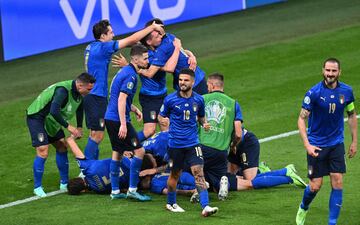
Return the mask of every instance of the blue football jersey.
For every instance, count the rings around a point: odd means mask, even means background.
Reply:
[[[165,94],[167,93],[166,82],[166,72],[164,71],[159,70],[152,78],[144,77],[146,76],[139,75],[141,82],[141,84],[140,93],[144,95],[156,96],[160,96]],[[150,50],[148,51],[149,59],[148,57],[149,63],[151,66],[154,56],[154,51]]]
[[[151,192],[159,194],[162,194],[162,192],[167,186],[167,181],[170,174],[168,173],[160,173],[162,174],[157,174],[152,178],[151,183],[151,189],[150,187]],[[180,190],[191,190],[196,189],[194,177],[189,173],[185,172],[182,172],[177,185],[177,189]]]
[[[107,192],[111,191],[110,167],[111,158],[107,159],[99,160],[77,159],[78,165],[80,169],[84,175],[86,181],[89,186],[89,189],[99,193]],[[120,173],[119,172],[120,180],[120,188],[128,188],[130,169],[130,160],[125,157],[121,160]]]
[[[354,95],[351,87],[339,81],[336,88],[330,89],[325,85],[324,80],[311,88],[305,95],[302,105],[302,107],[310,112],[308,123],[308,138],[311,145],[322,147],[332,146],[344,142],[344,123],[343,118],[344,110],[348,104],[354,102]]]
[[[91,94],[104,97],[107,97],[108,93],[108,68],[111,58],[112,54],[119,50],[118,41],[112,41],[106,42],[96,41],[89,44],[86,48],[84,53],[85,63],[85,68],[87,72],[96,78],[96,81],[94,86],[90,93]]]
[[[164,117],[168,117],[170,120],[169,135],[169,139],[168,146],[172,148],[183,148],[192,146],[197,145],[199,142],[197,131],[198,133],[197,117],[205,117],[204,100],[202,96],[192,91],[192,96],[188,98],[184,98],[180,96],[179,92],[175,92],[165,97],[163,105],[160,110],[160,115]]]
[[[172,55],[175,49],[173,42],[176,37],[172,34],[167,33],[162,40],[161,44],[158,46],[154,52],[154,54],[151,65],[152,64],[161,67],[165,66],[166,63]],[[188,57],[184,51],[181,51],[178,60],[174,73],[173,86],[175,90],[179,90],[178,80],[179,76],[179,72],[184,68],[189,68],[190,65],[188,63]],[[194,86],[197,86],[205,77],[205,73],[197,66],[195,70],[195,81]]]
[[[163,131],[165,132],[159,132],[155,134],[143,142],[143,146],[146,152],[146,153],[150,153],[155,156],[162,158],[164,158],[167,153],[169,134],[167,131]]]
[[[130,123],[130,114],[132,102],[137,89],[137,74],[135,69],[133,65],[129,64],[120,70],[115,76],[111,84],[110,96],[108,106],[105,115],[105,119],[116,121],[120,121],[118,109],[118,99],[121,91],[122,92],[128,95],[126,99],[126,121]]]

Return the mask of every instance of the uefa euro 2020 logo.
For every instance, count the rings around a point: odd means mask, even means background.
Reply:
[[[219,123],[223,122],[226,116],[226,107],[220,102],[216,100],[211,100],[213,101],[208,102],[205,107],[205,110],[207,121],[213,121],[219,124]]]

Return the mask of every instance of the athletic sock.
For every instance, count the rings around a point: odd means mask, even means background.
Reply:
[[[305,210],[308,210],[310,204],[315,197],[317,193],[318,192],[311,192],[310,187],[310,185],[309,185],[305,188],[303,197],[300,207]]]
[[[138,138],[140,143],[144,141],[146,138],[143,131],[144,130],[140,131],[137,133]]]
[[[110,175],[112,191],[116,191],[120,189],[119,186],[119,177],[120,165],[120,161],[112,160],[111,159],[110,166]]]
[[[178,183],[184,185],[195,186],[196,184],[195,185],[195,180],[194,176],[190,175],[192,174],[186,173],[182,173],[180,176],[180,177],[178,181]]]
[[[84,151],[85,157],[88,159],[93,159],[97,160],[99,157],[99,144],[97,143],[89,137],[88,140],[87,144]]]
[[[34,189],[39,187],[42,186],[42,179],[44,171],[44,166],[46,159],[47,158],[42,158],[38,156],[36,156],[34,160],[33,166],[34,180]]]
[[[142,163],[142,159],[140,159],[135,156],[131,159],[130,170],[130,175],[129,188],[137,188],[137,185],[139,181],[139,172],[141,168]]]
[[[343,190],[341,189],[332,189],[330,196],[329,203],[329,220],[328,225],[336,225],[340,212],[342,206],[342,202]]]
[[[66,184],[68,183],[69,175],[69,165],[67,151],[66,152],[62,152],[56,151],[56,162],[60,175],[60,183],[62,184]]]
[[[259,174],[257,174],[257,177],[264,176],[286,176],[286,172],[287,170],[286,168],[282,168],[284,169],[275,170]]]
[[[204,208],[209,205],[209,201],[208,192],[207,190],[203,190],[199,192],[200,200],[201,207]]]
[[[272,187],[284,184],[288,184],[293,182],[291,178],[286,176],[257,176],[251,181],[254,189],[256,189]]]
[[[171,192],[169,191],[167,195],[167,203],[171,205],[172,205],[176,203],[176,191]]]

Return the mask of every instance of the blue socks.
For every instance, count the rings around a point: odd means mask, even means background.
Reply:
[[[142,163],[142,159],[140,159],[135,156],[131,159],[130,170],[130,175],[129,188],[137,188],[137,185],[139,181],[139,172],[141,168]]]
[[[330,196],[329,203],[329,221],[328,225],[336,225],[340,212],[342,206],[342,202],[343,190],[341,189],[332,189]]]
[[[201,190],[199,194],[200,198],[200,203],[202,208],[205,208],[208,204],[209,206],[209,202],[208,191],[206,190],[202,190],[202,192]],[[198,190],[199,192],[199,189]]]
[[[47,158],[42,158],[38,156],[36,156],[36,157],[33,164],[34,182],[34,189],[40,187],[42,184],[42,179],[44,171],[44,166],[46,159]]]
[[[66,184],[68,183],[69,175],[68,177],[69,171],[69,164],[68,160],[67,151],[66,152],[62,152],[56,151],[56,162],[60,175],[60,183],[62,184]]]
[[[286,176],[287,169],[286,168],[282,168],[284,169],[275,170],[259,174],[257,174],[257,177],[264,176]]]
[[[118,191],[120,189],[119,186],[119,177],[120,165],[120,161],[111,160],[110,165],[110,175],[112,191]]]
[[[304,192],[303,199],[301,203],[300,207],[305,210],[308,210],[310,204],[315,197],[317,193],[318,192],[311,192],[310,189],[310,185],[309,185],[305,188]]]
[[[182,172],[178,181],[178,183],[182,184],[183,185],[193,186],[193,188],[196,184],[195,185],[195,180],[194,176],[193,176],[190,174],[186,172]]]
[[[167,203],[171,205],[175,204],[176,202],[176,191],[172,191],[174,192],[168,192],[167,197]]]
[[[96,159],[96,161],[99,157],[99,148],[98,143],[97,143],[89,137],[88,140],[87,144],[84,151],[85,157],[88,159]]]
[[[288,184],[293,182],[291,178],[286,176],[271,176],[263,175],[261,176],[257,176],[251,181],[254,189],[266,188],[280,185],[284,184]]]
[[[146,138],[143,131],[139,131],[137,134],[138,138],[140,143],[144,141]]]

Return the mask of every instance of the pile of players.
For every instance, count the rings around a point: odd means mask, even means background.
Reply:
[[[44,166],[48,153],[48,144],[52,143],[56,149],[56,160],[60,173],[60,189],[68,189],[70,194],[77,194],[86,189],[98,192],[109,192],[112,199],[132,198],[141,201],[151,200],[150,196],[138,192],[138,188],[149,189],[153,192],[167,195],[166,209],[172,212],[185,212],[176,202],[176,193],[191,193],[191,201],[199,201],[202,209],[201,214],[206,217],[216,213],[218,208],[209,206],[208,190],[215,190],[222,201],[227,198],[229,190],[255,189],[293,183],[297,186],[307,188],[306,184],[296,173],[295,166],[291,164],[282,169],[273,171],[262,165],[263,171],[259,172],[259,160],[260,148],[258,140],[254,134],[244,128],[241,109],[239,103],[224,93],[224,76],[219,73],[214,73],[205,78],[205,74],[197,65],[196,59],[192,51],[182,49],[181,41],[172,34],[165,33],[162,21],[157,18],[148,22],[143,30],[139,31],[127,38],[115,41],[111,26],[107,20],[102,20],[93,26],[93,31],[96,41],[89,44],[85,51],[85,64],[88,71],[80,75],[73,81],[66,81],[57,83],[44,90],[27,110],[27,120],[33,143],[37,153],[34,163],[34,194],[40,197],[46,196],[41,183]],[[84,177],[68,180],[68,164],[65,137],[62,127],[67,129],[71,135],[66,140],[74,154]],[[108,67],[112,56],[116,51],[131,45],[130,63],[121,55],[112,57],[113,64],[122,67],[112,80],[108,103]],[[103,140],[105,126],[109,135],[112,148],[112,158],[99,160],[99,144]],[[83,108],[85,110],[86,122],[90,134],[83,154],[74,140],[82,136]],[[342,103],[350,113],[354,111],[352,92],[345,92]],[[131,124],[130,112],[135,113],[137,121],[144,120],[144,130],[137,132]],[[139,96],[142,111],[132,104],[133,98],[137,91],[138,75],[141,81]],[[166,73],[173,73],[173,86],[175,91],[167,96]],[[336,64],[340,69],[340,63],[335,59],[328,59],[323,66],[325,72],[327,63]],[[68,121],[76,114],[77,127],[70,125]],[[305,144],[308,139],[305,132],[301,132]],[[154,134],[158,123],[162,132]],[[328,109],[334,114],[337,105]],[[303,102],[309,104],[310,100],[308,95]],[[311,112],[304,104],[301,116],[304,110]],[[303,206],[299,212],[307,211]]]

